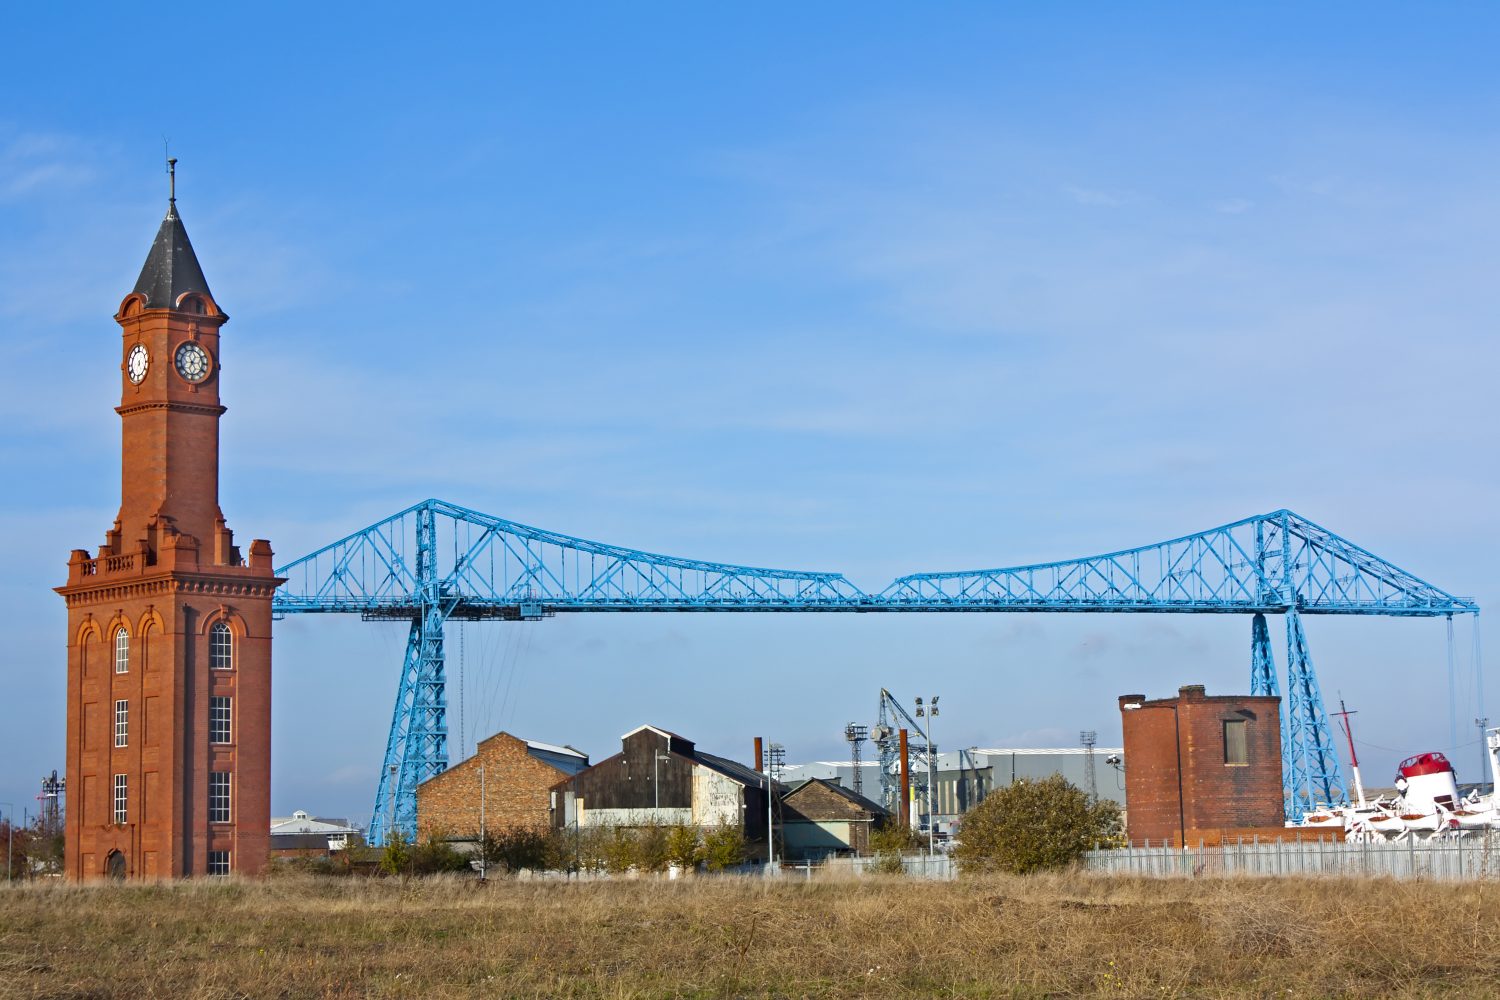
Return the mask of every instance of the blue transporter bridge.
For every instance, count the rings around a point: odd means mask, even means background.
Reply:
[[[416,826],[416,786],[448,766],[444,629],[449,620],[531,621],[576,612],[1011,612],[1244,614],[1251,616],[1251,693],[1281,695],[1267,615],[1284,616],[1287,662],[1283,726],[1283,778],[1288,818],[1348,799],[1303,626],[1303,616],[1328,614],[1432,617],[1479,613],[1474,600],[1453,596],[1286,509],[1167,541],[1092,557],[1010,568],[907,575],[874,594],[862,591],[838,573],[767,569],[679,558],[605,544],[523,525],[447,502],[428,499],[283,566],[276,573],[287,579],[274,598],[276,614],[346,613],[372,620],[409,620],[410,631],[369,833],[372,844],[383,844],[393,827],[412,837]]]

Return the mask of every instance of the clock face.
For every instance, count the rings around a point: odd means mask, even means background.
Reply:
[[[129,352],[127,360],[127,373],[130,380],[133,384],[140,384],[146,376],[149,366],[149,354],[145,346],[137,343]]]
[[[175,365],[180,376],[189,382],[196,383],[202,382],[210,373],[212,362],[206,350],[197,343],[189,341],[182,344],[178,349],[175,356]]]

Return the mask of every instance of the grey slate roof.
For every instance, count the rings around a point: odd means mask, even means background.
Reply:
[[[886,816],[890,815],[889,810],[875,801],[842,786],[839,782],[816,777],[803,780],[797,784],[786,794],[785,799],[789,801],[799,792],[811,785],[819,785],[846,800],[857,808],[868,813],[873,817]]]
[[[147,308],[174,308],[180,296],[188,292],[201,292],[210,294],[207,283],[182,222],[177,213],[174,199],[169,207],[133,291],[145,295]]]

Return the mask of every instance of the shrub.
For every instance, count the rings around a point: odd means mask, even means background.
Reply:
[[[545,855],[540,869],[564,872],[577,872],[581,867],[579,854],[580,834],[576,825],[563,829],[549,831],[544,844]]]
[[[920,848],[920,841],[915,832],[893,819],[871,833],[869,847],[871,852],[876,858],[875,870],[881,873],[899,875],[904,874],[904,868],[901,860],[903,852]]]
[[[407,873],[420,875],[424,875],[472,870],[469,859],[458,851],[448,842],[433,834],[423,843],[411,849]]]
[[[596,826],[574,830],[574,848],[577,866],[580,871],[597,873],[609,870],[609,860],[614,834],[611,828]]]
[[[548,833],[533,827],[513,826],[496,831],[488,831],[479,839],[478,852],[488,872],[515,872],[527,869],[537,871],[553,867],[554,860],[561,860],[553,849],[552,838]],[[570,851],[566,857],[570,863],[572,855]]]
[[[616,826],[610,830],[610,834],[604,845],[604,857],[605,867],[611,874],[623,874],[638,865],[640,857],[639,846],[632,830],[628,828]]]
[[[393,876],[403,874],[408,870],[410,862],[410,849],[405,836],[400,830],[391,831],[382,853],[379,869],[384,874]]]
[[[668,862],[684,870],[690,871],[695,868],[702,855],[698,832],[695,828],[679,824],[671,827],[667,832],[666,854]]]
[[[1091,805],[1086,794],[1057,774],[1039,781],[1022,779],[1010,786],[992,793],[963,819],[959,844],[953,853],[963,872],[1005,872],[1018,874],[1067,867],[1097,845],[1115,841],[1120,831],[1119,807],[1108,800]]]
[[[665,871],[669,863],[669,855],[668,851],[669,837],[667,828],[655,824],[651,824],[636,831],[637,864],[641,871],[656,873]]]
[[[742,829],[738,826],[722,826],[707,831],[703,838],[703,859],[708,870],[715,872],[722,871],[742,863],[745,857],[746,845]]]

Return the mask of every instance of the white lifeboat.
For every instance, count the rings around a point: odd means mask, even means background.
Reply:
[[[1496,816],[1494,812],[1488,809],[1482,810],[1467,808],[1461,808],[1450,812],[1451,818],[1456,821],[1460,829],[1469,830],[1475,830],[1488,828],[1495,822]]]

